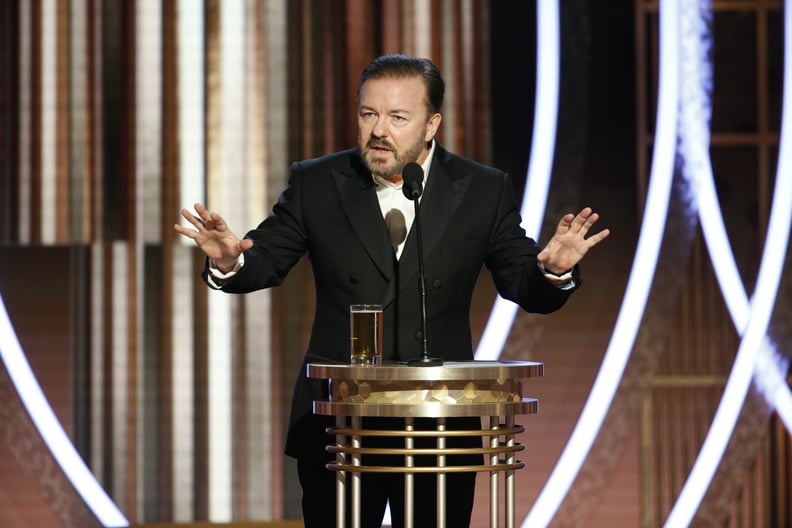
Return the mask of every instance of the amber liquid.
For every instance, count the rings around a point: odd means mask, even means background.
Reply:
[[[358,311],[352,310],[350,314],[351,348],[351,360],[353,364],[376,365],[382,363],[383,316],[383,312],[379,310],[362,310]]]

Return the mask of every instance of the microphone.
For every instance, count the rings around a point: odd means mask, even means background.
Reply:
[[[404,168],[402,172],[403,182],[402,190],[406,198],[410,200],[417,200],[422,194],[422,185],[424,174],[422,167],[414,162],[409,162]]]
[[[424,263],[419,199],[423,190],[422,185],[424,172],[420,165],[414,162],[409,162],[402,171],[403,183],[403,192],[406,197],[414,202],[415,210],[414,224],[416,229],[418,252],[419,303],[421,318],[422,352],[420,358],[409,361],[408,365],[421,366],[438,366],[443,364],[442,360],[429,357],[428,347],[427,324],[426,283],[424,269]]]

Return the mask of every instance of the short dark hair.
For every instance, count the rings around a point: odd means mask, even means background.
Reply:
[[[377,57],[368,64],[361,74],[357,93],[359,101],[362,87],[365,82],[371,79],[420,77],[423,81],[426,89],[427,99],[426,103],[430,114],[438,113],[441,108],[444,96],[445,84],[437,66],[427,59],[399,54],[391,54]]]

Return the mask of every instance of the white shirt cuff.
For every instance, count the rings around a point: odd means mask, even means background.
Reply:
[[[209,267],[208,265],[209,272],[207,276],[207,280],[211,287],[217,289],[221,289],[222,286],[212,279],[226,280],[232,278],[241,269],[244,264],[244,253],[241,252],[233,269],[228,272],[223,272],[217,268],[216,262],[212,259],[209,259]]]
[[[575,282],[573,278],[573,270],[571,269],[559,275],[546,270],[542,261],[537,261],[538,267],[546,279],[561,290],[568,290],[575,287]]]

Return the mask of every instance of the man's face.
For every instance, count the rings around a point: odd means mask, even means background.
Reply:
[[[399,78],[368,79],[361,88],[358,108],[359,144],[364,164],[372,173],[391,180],[400,181],[403,168],[409,162],[423,163],[428,153],[427,143],[434,137],[441,120],[440,113],[428,115],[426,103],[426,89],[420,77]]]

